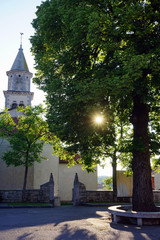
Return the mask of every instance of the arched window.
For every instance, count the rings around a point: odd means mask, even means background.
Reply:
[[[15,101],[13,101],[12,106],[12,108],[16,108],[17,106],[17,102]]]
[[[24,107],[24,102],[22,101],[21,100],[19,106]]]

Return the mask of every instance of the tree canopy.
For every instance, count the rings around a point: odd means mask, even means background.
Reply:
[[[74,147],[78,145],[82,153],[86,146],[90,151],[91,155],[95,155],[95,150],[98,145],[98,150],[104,146],[106,148],[114,143],[113,131],[113,114],[118,117],[119,121],[125,123],[130,121],[133,126],[133,134],[132,149],[133,159],[132,163],[133,177],[133,209],[139,211],[154,211],[155,207],[153,203],[151,180],[150,155],[150,147],[148,133],[148,126],[151,133],[158,129],[155,125],[153,130],[150,119],[154,117],[157,121],[159,117],[159,110],[160,70],[159,66],[160,60],[160,2],[153,0],[139,0],[121,1],[103,0],[93,1],[87,0],[83,1],[79,0],[47,0],[40,5],[36,13],[37,17],[33,21],[33,26],[35,29],[35,34],[31,37],[32,51],[35,57],[37,73],[35,81],[47,94],[48,112],[47,118],[51,129],[64,141]],[[98,111],[106,117],[106,123],[98,131],[91,125],[92,114]],[[160,140],[156,139],[157,144]]]

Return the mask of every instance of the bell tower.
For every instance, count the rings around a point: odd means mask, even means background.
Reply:
[[[8,77],[8,90],[6,91],[2,91],[4,92],[5,100],[5,107],[10,109],[15,108],[19,106],[23,106],[25,107],[31,104],[34,94],[33,92],[30,92],[30,85],[31,79],[33,75],[32,74],[29,70],[27,64],[23,51],[22,46],[22,34],[24,33],[21,33],[21,42],[19,50],[17,55],[14,61],[10,71],[7,71],[6,73]]]

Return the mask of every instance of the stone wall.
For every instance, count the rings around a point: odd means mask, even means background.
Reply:
[[[108,202],[112,201],[113,197],[113,192],[111,191],[100,191],[86,190],[86,189],[85,185],[78,180],[78,174],[76,173],[74,181],[73,196],[73,204],[74,206],[81,205],[84,203],[95,202],[99,203],[102,202]]]
[[[54,185],[53,176],[51,173],[50,177],[49,182],[46,183],[40,186],[40,189],[27,189],[25,192],[25,202],[36,203],[40,202],[41,203],[54,203]],[[6,202],[4,203],[11,202],[21,202],[22,198],[22,190],[16,189],[0,189],[0,202]]]
[[[39,189],[35,190],[31,189],[27,189],[25,195],[25,202],[36,203],[38,202],[43,203],[41,202],[48,203],[49,201],[49,196],[48,191],[46,191]],[[0,202],[4,203],[11,202],[21,202],[22,198],[22,190],[11,190],[7,189],[9,190],[0,190]]]
[[[86,190],[85,185],[78,180],[78,174],[76,173],[74,182],[73,195],[73,205],[75,206],[80,205],[84,203],[88,203],[95,202],[95,203],[112,202],[113,200],[113,191],[101,191]],[[127,203],[132,202],[132,197],[128,196],[130,197],[117,197],[117,201],[120,202]],[[153,194],[154,202],[160,202],[160,191],[154,190],[153,189]]]
[[[86,193],[86,202],[108,202],[112,201],[113,197],[113,191],[91,191],[87,190]]]

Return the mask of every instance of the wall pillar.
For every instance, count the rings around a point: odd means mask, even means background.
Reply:
[[[53,175],[51,172],[49,182],[49,199],[50,203],[54,204],[54,182]]]
[[[82,204],[86,202],[86,189],[84,184],[80,182],[79,182],[78,178],[78,174],[76,172],[74,181],[73,196],[73,206],[77,206]]]

